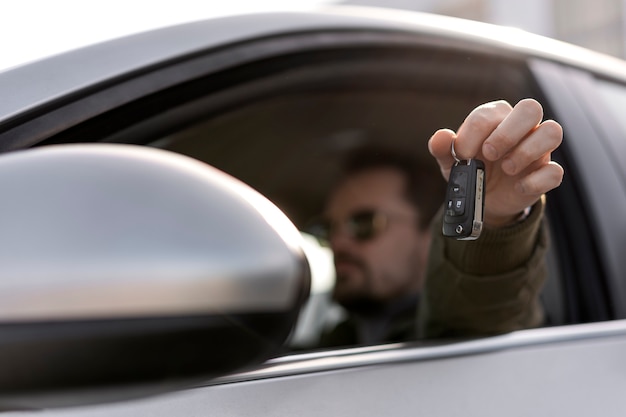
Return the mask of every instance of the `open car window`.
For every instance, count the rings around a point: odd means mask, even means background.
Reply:
[[[372,144],[403,149],[411,153],[438,176],[438,168],[428,152],[426,142],[435,130],[442,127],[456,129],[475,105],[501,98],[513,103],[535,94],[531,77],[521,62],[501,60],[479,55],[468,57],[451,52],[365,49],[347,54],[323,53],[264,64],[268,73],[220,94],[226,102],[230,93],[239,99],[239,105],[223,109],[155,141],[154,145],[202,160],[244,181],[268,197],[284,211],[304,233],[308,221],[322,211],[325,197],[337,179],[344,156],[354,149]],[[331,328],[346,316],[346,312],[331,300],[332,287],[335,277],[330,250],[325,243],[305,234],[313,279],[312,293],[290,342],[290,347],[298,350],[316,347],[322,332]],[[552,279],[543,301],[549,304],[548,319],[551,325],[563,323],[562,304],[558,280]],[[556,262],[552,262],[552,272],[557,273]],[[441,199],[440,195],[423,197]]]

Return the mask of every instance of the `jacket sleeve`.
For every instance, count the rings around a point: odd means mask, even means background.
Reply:
[[[543,321],[543,311],[540,304],[539,295],[547,274],[545,255],[548,244],[548,234],[543,219],[545,196],[533,206],[529,216],[515,225],[503,228],[485,228],[476,241],[460,241],[443,237],[441,230],[442,209],[436,217],[431,230],[433,235],[424,290],[421,297],[418,330],[421,338],[463,337],[490,335],[539,326]]]

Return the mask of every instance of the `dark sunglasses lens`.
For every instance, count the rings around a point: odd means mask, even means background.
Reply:
[[[367,211],[357,212],[350,216],[344,224],[350,237],[358,241],[366,241],[372,239],[384,229],[386,222],[385,217],[381,214],[369,210]],[[306,231],[320,240],[329,242],[332,234],[334,233],[334,228],[332,222],[326,219],[319,219],[307,225]]]
[[[362,212],[356,213],[350,217],[349,225],[352,236],[357,240],[364,241],[371,239],[378,233],[376,212],[368,211],[366,212]]]

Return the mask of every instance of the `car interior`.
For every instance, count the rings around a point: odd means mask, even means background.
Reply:
[[[427,139],[439,128],[457,129],[471,109],[485,102],[501,99],[514,103],[525,97],[537,97],[538,91],[526,66],[522,61],[480,53],[468,54],[446,49],[364,47],[350,50],[328,49],[282,55],[203,77],[140,99],[63,132],[42,143],[47,144],[83,141],[86,134],[93,141],[143,144],[180,153],[205,162],[243,181],[273,201],[302,231],[310,219],[322,210],[325,197],[337,176],[345,154],[361,146],[377,144],[401,149],[414,154],[426,166],[439,170],[427,149]],[[558,260],[553,250],[549,255],[551,277],[544,291],[544,300],[549,325],[568,323]],[[295,331],[301,337],[293,344],[313,340],[326,319],[303,314],[300,325],[312,327]],[[316,316],[330,314],[328,286],[320,293],[314,293],[307,307]],[[321,243],[319,250],[329,252]]]

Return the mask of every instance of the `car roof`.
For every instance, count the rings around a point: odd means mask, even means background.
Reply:
[[[373,30],[412,33],[426,35],[459,48],[481,49],[487,52],[539,57],[586,69],[626,81],[626,63],[619,59],[513,28],[497,26],[473,21],[423,13],[355,6],[330,6],[307,12],[275,12],[232,16],[186,23],[143,32],[77,49],[0,72],[0,90],[4,93],[0,104],[0,122],[6,121],[24,112],[79,91],[157,64],[200,52],[254,39],[292,33],[337,30]]]
[[[81,0],[23,0],[18,2],[13,2],[7,12],[0,15],[0,36],[4,39],[17,39],[17,42],[4,42],[0,56],[0,70],[8,68],[92,44],[164,27],[225,16],[275,11],[298,11],[311,10],[326,4],[336,3],[341,0],[299,0],[295,2],[287,0],[231,0],[227,2],[199,2],[195,0],[178,0],[174,2],[164,2],[149,0],[114,0],[85,2]]]

